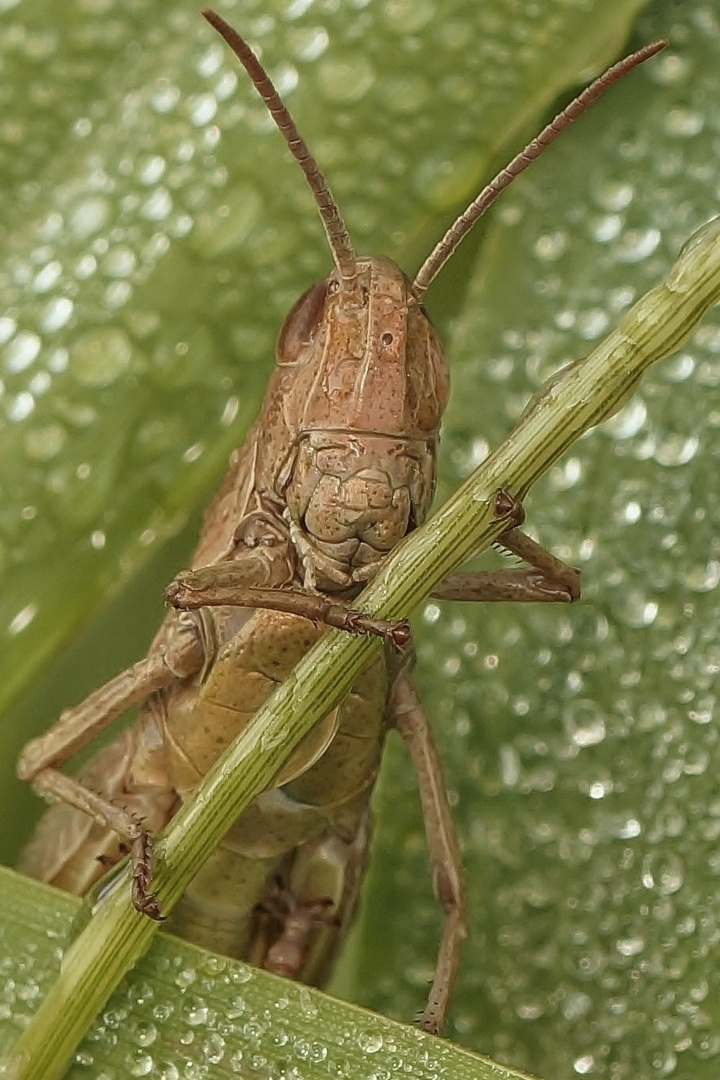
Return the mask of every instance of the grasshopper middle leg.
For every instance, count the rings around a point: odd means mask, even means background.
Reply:
[[[435,973],[427,1004],[421,1018],[422,1028],[436,1035],[442,1029],[458,966],[462,944],[467,935],[464,919],[465,901],[462,866],[456,835],[439,757],[429,726],[408,673],[405,668],[399,675],[393,688],[390,704],[393,724],[405,743],[414,765],[417,775],[435,896],[444,909],[445,917]]]
[[[393,687],[390,704],[393,723],[408,748],[417,774],[435,895],[446,912],[435,973],[427,1004],[421,1019],[422,1026],[434,1034],[442,1028],[458,967],[462,945],[467,933],[464,920],[465,896],[460,855],[444,782],[441,763],[427,721],[406,667],[400,673]],[[522,505],[502,492],[503,514],[513,526],[499,538],[498,544],[529,564],[528,568],[482,572],[461,572],[448,575],[432,593],[434,598],[466,601],[573,602],[580,596],[580,575],[578,570],[563,563],[519,529],[523,516]]]

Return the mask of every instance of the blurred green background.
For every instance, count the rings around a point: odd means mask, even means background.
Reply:
[[[301,178],[235,62],[189,4],[78,2],[63,6],[33,0],[3,11],[0,141],[2,240],[0,335],[0,693],[7,708],[0,731],[3,858],[11,862],[40,805],[12,776],[17,749],[61,711],[143,652],[162,614],[163,586],[189,559],[203,506],[259,404],[281,319],[299,292],[329,267],[322,232]],[[720,512],[714,466],[720,445],[720,321],[712,314],[682,353],[656,370],[621,415],[587,438],[532,492],[528,524],[544,544],[584,570],[584,598],[574,609],[427,607],[417,620],[418,682],[443,753],[468,869],[471,930],[448,1036],[541,1076],[714,1077],[720,1052],[715,951],[719,935],[720,807],[716,781],[715,683],[720,660],[714,593],[720,574]],[[506,196],[431,290],[427,304],[447,343],[455,386],[443,440],[440,495],[450,492],[512,424],[530,395],[557,366],[585,354],[631,303],[662,276],[682,242],[717,209],[719,182],[720,23],[714,3],[549,0],[545,3],[410,0],[246,1],[221,10],[261,51],[329,179],[359,250],[396,257],[411,273],[450,217],[539,124],[555,101],[631,45],[667,35],[671,48],[612,92]],[[413,775],[393,739],[376,803],[378,822],[362,913],[336,983],[342,993],[406,1020],[419,1010],[433,963],[440,921],[431,896]]]

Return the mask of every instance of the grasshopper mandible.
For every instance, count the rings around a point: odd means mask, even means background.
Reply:
[[[321,173],[267,74],[245,42],[216,13],[203,13],[238,56],[306,177],[320,212],[335,265],[332,274],[306,291],[288,314],[278,336],[275,367],[256,423],[232,458],[219,492],[207,512],[192,570],[178,576],[166,591],[171,609],[144,658],[62,715],[50,732],[25,746],[17,770],[44,796],[55,800],[20,859],[20,867],[31,875],[83,896],[112,865],[131,853],[135,907],[154,919],[162,917],[151,883],[150,840],[328,624],[349,632],[376,633],[385,641],[344,702],[311,732],[266,791],[242,814],[169,917],[170,928],[200,944],[316,985],[323,983],[354,909],[370,827],[368,806],[387,730],[398,729],[416,767],[436,898],[445,912],[436,972],[421,1024],[434,1033],[442,1027],[465,933],[462,869],[437,752],[411,681],[408,626],[375,621],[348,606],[391,549],[427,516],[434,491],[439,426],[448,396],[448,362],[421,304],[426,290],[472,225],[516,176],[609,85],[663,47],[653,44],[615,65],[581,94],[481,192],[433,250],[412,283],[389,259],[358,257]],[[501,545],[530,565],[528,569],[451,574],[433,595],[454,600],[570,602],[579,596],[579,575],[521,532],[522,508],[499,491],[496,512],[508,524]],[[140,705],[140,719],[71,779],[58,767],[132,705]]]

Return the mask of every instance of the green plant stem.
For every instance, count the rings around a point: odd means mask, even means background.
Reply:
[[[664,282],[638,301],[612,334],[586,360],[562,373],[527,411],[513,431],[422,529],[418,530],[390,556],[357,605],[376,617],[395,618],[409,614],[450,570],[494,541],[508,525],[496,519],[495,504],[499,489],[518,498],[588,429],[611,414],[623,403],[649,365],[676,349],[710,306],[720,300],[720,219],[714,219],[689,241]],[[170,823],[156,849],[158,857],[154,885],[163,908],[168,912],[238,815],[265,789],[310,728],[342,699],[379,641],[331,631],[311,650],[212,769]],[[57,980],[12,1051],[4,1073],[20,1080],[53,1080],[62,1076],[75,1047],[119,981],[147,948],[157,926],[132,908],[128,881],[120,883],[65,954]]]

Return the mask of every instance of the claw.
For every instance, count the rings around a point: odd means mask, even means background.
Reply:
[[[138,834],[133,844],[133,863],[131,892],[133,905],[138,912],[156,921],[161,921],[165,920],[157,894],[149,890],[152,874],[152,857],[150,836],[146,829],[139,827]]]
[[[499,489],[495,498],[495,512],[496,516],[495,520],[499,522],[507,522],[508,529],[517,528],[521,526],[525,519],[525,511],[521,502],[505,490]]]

